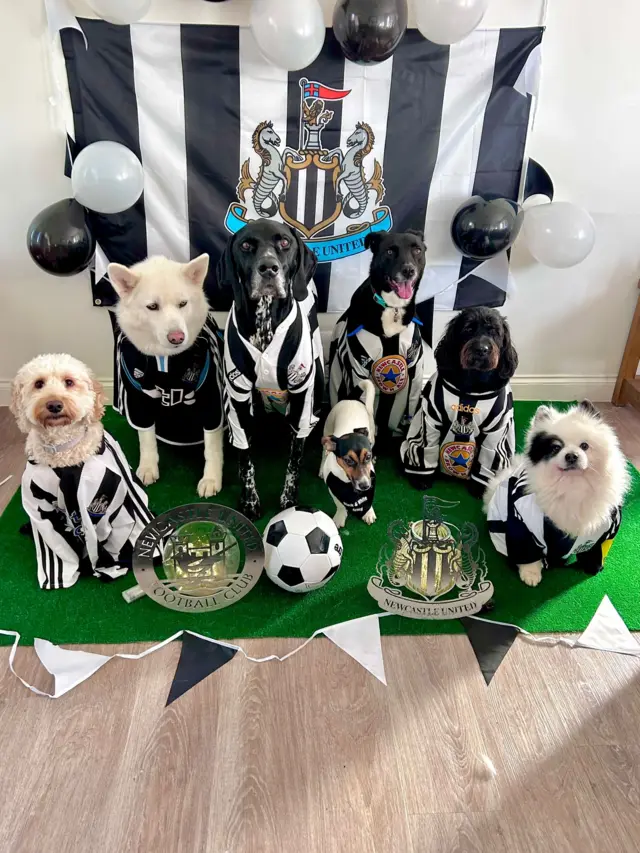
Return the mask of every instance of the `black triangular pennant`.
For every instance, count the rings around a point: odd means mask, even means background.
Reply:
[[[166,703],[166,707],[193,687],[228,662],[235,656],[237,649],[204,640],[185,631],[182,637],[182,647],[180,656]]]
[[[554,184],[548,172],[536,161],[530,158],[526,169],[525,186],[523,196],[523,201],[534,195],[543,195],[549,198],[549,202],[553,201],[554,193]]]
[[[479,665],[488,686],[514,641],[519,631],[518,627],[471,617],[464,617],[459,620],[465,629],[479,664]]]

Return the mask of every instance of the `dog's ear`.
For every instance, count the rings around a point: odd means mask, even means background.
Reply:
[[[514,374],[518,366],[518,356],[516,351],[512,344],[511,339],[510,330],[508,324],[503,319],[503,341],[498,368],[499,375],[503,379],[510,379]]]
[[[183,265],[183,273],[189,282],[201,290],[206,278],[209,266],[209,255],[205,253]]]
[[[228,241],[217,263],[216,270],[215,303],[213,306],[214,310],[229,310],[238,289],[237,285],[239,281],[239,272],[234,257],[233,246],[234,248],[235,234]]]
[[[91,423],[99,423],[103,418],[105,411],[106,396],[103,385],[91,373],[89,378],[91,389],[94,395],[94,406],[89,421]]]
[[[354,433],[362,436],[366,438],[369,438],[369,431],[367,428],[363,427],[361,428],[355,428],[353,431]]]
[[[370,249],[374,256],[378,250],[382,240],[387,233],[386,231],[377,231],[375,232],[370,232],[365,236],[364,245],[365,249]]]
[[[460,369],[460,344],[457,333],[459,314],[447,323],[447,325],[442,336],[435,349],[434,355],[438,369],[442,371],[455,371]]]
[[[416,229],[407,229],[405,233],[411,234],[418,237],[424,244],[424,231],[423,231]]]
[[[21,432],[26,434],[30,431],[30,427],[24,413],[22,394],[24,386],[20,372],[14,379],[11,386],[11,396],[9,408],[16,420],[17,425]]]
[[[553,415],[553,409],[546,405],[541,405],[537,409],[533,419],[532,424],[538,426],[544,422],[550,420]]]
[[[140,276],[132,270],[125,266],[117,263],[110,263],[107,268],[107,272],[111,283],[121,299],[131,294],[140,280]]]
[[[324,436],[321,440],[322,444],[328,452],[332,452],[335,453],[337,448],[337,437],[333,435],[331,436]]]
[[[292,230],[292,234],[297,244],[297,258],[296,265],[291,278],[292,290],[293,297],[300,302],[304,301],[307,297],[308,293],[308,285],[313,277],[317,267],[317,258],[314,252],[309,249],[298,232]]]
[[[577,408],[582,412],[597,420],[601,420],[602,419],[600,411],[591,403],[591,401],[585,399],[580,402]]]

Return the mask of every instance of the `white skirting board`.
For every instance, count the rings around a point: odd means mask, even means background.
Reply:
[[[616,376],[559,375],[516,375],[511,382],[515,400],[567,401],[588,399],[595,403],[611,401],[616,379]],[[0,406],[9,406],[11,379],[0,379]],[[113,382],[111,378],[101,378],[109,403],[112,403]]]

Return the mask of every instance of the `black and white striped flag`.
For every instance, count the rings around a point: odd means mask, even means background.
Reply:
[[[504,302],[509,260],[504,254],[481,268],[456,253],[448,232],[455,207],[473,194],[494,193],[515,200],[520,197],[525,149],[536,85],[542,28],[479,30],[452,47],[430,44],[415,29],[407,32],[393,58],[375,66],[360,66],[345,60],[330,29],[319,57],[302,72],[287,72],[264,61],[249,29],[226,26],[139,23],[126,28],[84,18],[80,23],[88,42],[87,50],[80,32],[68,29],[61,32],[74,120],[73,154],[94,141],[106,139],[122,142],[141,158],[145,175],[144,197],[133,208],[119,215],[90,215],[99,248],[98,280],[106,260],[129,264],[158,253],[183,261],[205,251],[212,255],[211,271],[230,233],[257,216],[274,216],[297,227],[321,261],[316,276],[320,311],[339,312],[347,307],[352,293],[366,276],[370,258],[363,241],[369,230],[419,228],[425,231],[429,260],[417,301],[436,295],[436,308],[447,309]],[[94,286],[94,301],[107,306],[116,299],[105,278]],[[227,307],[217,302],[213,279],[207,285],[215,308]]]

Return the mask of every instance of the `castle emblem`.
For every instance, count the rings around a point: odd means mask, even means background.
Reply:
[[[337,90],[303,77],[299,81],[300,101],[297,148],[283,145],[282,137],[271,121],[265,119],[256,126],[252,136],[253,155],[242,164],[236,192],[238,200],[229,206],[225,223],[227,229],[233,234],[251,220],[262,218],[276,218],[285,222],[299,232],[321,262],[334,260],[364,251],[364,239],[371,231],[391,229],[392,219],[389,207],[381,206],[385,193],[382,165],[374,156],[375,136],[371,127],[366,122],[357,122],[353,131],[346,139],[344,151],[340,146],[339,129],[330,127],[336,111],[326,107],[351,95],[349,90]]]

